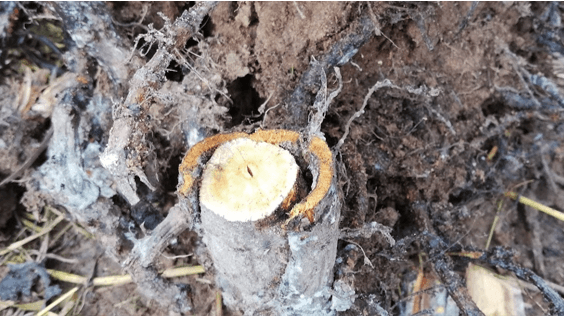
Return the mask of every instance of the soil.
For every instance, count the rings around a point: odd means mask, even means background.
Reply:
[[[337,155],[343,200],[341,228],[357,228],[374,221],[392,228],[392,237],[397,241],[419,238],[424,230],[440,237],[453,249],[485,250],[494,217],[499,216],[489,249],[500,246],[514,251],[513,262],[552,283],[564,285],[564,223],[503,196],[509,190],[564,212],[564,98],[564,47],[561,42],[563,6],[554,3],[496,2],[385,3],[311,2],[222,2],[207,17],[196,40],[190,39],[184,47],[206,58],[208,72],[203,74],[220,90],[210,107],[198,109],[199,136],[210,136],[217,132],[279,127],[293,118],[285,103],[314,59],[319,60],[337,43],[359,27],[361,18],[368,15],[377,26],[373,35],[341,69],[343,88],[331,105],[320,128],[330,147],[335,148],[353,114],[360,109],[371,87],[388,79],[394,85],[378,89],[368,98],[363,113],[351,123],[349,132]],[[339,242],[338,255],[346,264],[335,271],[347,275],[358,295],[352,308],[340,315],[369,315],[374,301],[391,315],[399,315],[399,304],[410,298],[401,292],[406,276],[420,268],[432,274],[432,262],[423,242],[412,242],[400,253],[379,233],[371,237],[352,239],[363,251],[344,240]],[[156,191],[151,191],[138,181],[140,194],[163,216],[176,201],[177,166],[190,145],[180,118],[191,117],[190,111],[178,110],[165,116],[179,100],[171,99],[152,106],[147,140],[153,153],[145,155],[156,160],[153,172],[160,181]],[[0,171],[4,179],[14,172],[32,155],[50,126],[49,116],[21,117],[17,119],[3,117],[0,121]],[[48,251],[83,263],[69,264],[46,258],[44,266],[82,275],[105,275],[122,273],[119,265],[107,257],[96,241],[69,230],[58,246]],[[131,285],[108,288],[92,288],[84,293],[83,315],[171,315],[155,302],[147,302]],[[145,32],[151,22],[158,29],[164,25],[160,12],[173,22],[191,3],[107,3],[117,31],[131,46],[136,36]],[[0,220],[2,249],[15,240],[24,212],[39,212],[24,194],[29,187],[22,181],[0,186],[2,204]],[[194,315],[213,314],[216,289],[211,274],[175,279],[177,283],[189,284]],[[194,252],[200,241],[194,232],[185,231],[164,253],[170,257]],[[523,289],[527,315],[545,315],[550,306],[539,291]],[[162,93],[174,91],[176,83],[186,84],[190,72],[173,62]],[[2,94],[8,95],[15,82],[23,82],[25,75],[11,66],[2,67]],[[159,268],[199,263],[197,255],[171,260],[162,255]],[[3,45],[10,45],[29,12],[20,10]],[[89,131],[90,138],[106,144],[111,123]],[[469,260],[453,256],[454,270],[462,277]],[[326,69],[329,92],[338,88],[338,78],[332,69]],[[111,201],[125,214],[129,214],[128,202],[116,194]],[[24,180],[47,159],[43,153],[22,175]],[[93,80],[101,90],[108,80],[100,73]],[[49,10],[38,4],[26,4],[26,10]],[[223,315],[238,315],[224,306]],[[42,87],[46,84],[36,77],[34,86]],[[154,48],[141,58],[150,59]],[[367,266],[363,252],[374,266]],[[503,275],[509,272],[490,267]],[[11,59],[26,59],[24,54]]]

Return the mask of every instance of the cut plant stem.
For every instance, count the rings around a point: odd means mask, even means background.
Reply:
[[[331,308],[331,288],[337,243],[339,235],[340,202],[334,174],[333,155],[324,140],[317,136],[302,137],[296,132],[284,130],[260,130],[252,134],[238,133],[214,135],[195,145],[186,155],[179,169],[183,181],[179,184],[180,204],[191,213],[213,262],[217,285],[221,288],[224,305],[250,314],[263,313],[281,315],[333,315]],[[301,176],[306,168],[312,175],[312,187],[308,188]],[[284,221],[286,210],[290,218]],[[296,162],[301,162],[302,172]]]

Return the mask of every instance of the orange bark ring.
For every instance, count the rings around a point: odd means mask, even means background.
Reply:
[[[289,142],[297,144],[299,137],[299,133],[287,130],[259,130],[252,134],[240,132],[225,134],[220,134],[209,137],[196,144],[188,151],[179,167],[179,171],[183,181],[178,190],[181,196],[187,197],[195,182],[195,176],[194,172],[197,168],[200,162],[200,157],[206,153],[213,152],[217,147],[226,142],[239,138],[247,138],[257,141],[261,141],[275,145],[285,142]],[[325,141],[314,135],[308,147],[310,153],[314,155],[318,161],[319,167],[319,172],[315,188],[308,194],[304,200],[294,206],[290,212],[290,220],[300,215],[305,215],[309,219],[310,223],[314,223],[314,209],[325,196],[331,185],[333,173],[333,161],[332,154]]]

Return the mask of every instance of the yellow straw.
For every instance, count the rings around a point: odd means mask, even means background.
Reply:
[[[510,191],[509,191],[505,193],[505,196],[513,199],[518,201],[523,204],[531,207],[539,211],[543,212],[556,218],[562,221],[564,221],[564,213],[558,211],[544,205],[535,201],[522,196],[520,198],[517,193]]]
[[[162,277],[167,278],[171,278],[204,273],[205,271],[203,266],[197,265],[199,266],[190,266],[169,268],[162,272]],[[132,282],[131,275],[113,275],[115,276],[97,277],[91,280],[94,286],[105,286],[126,284]],[[51,269],[46,269],[49,274],[55,279],[66,282],[77,284],[86,284],[88,278],[78,275]]]
[[[79,288],[77,287],[75,287],[60,297],[48,306],[39,312],[38,312],[37,316],[42,316],[49,313],[52,308],[53,308],[69,297],[73,295]]]

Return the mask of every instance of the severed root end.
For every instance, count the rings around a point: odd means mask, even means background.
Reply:
[[[262,187],[254,189],[253,194],[241,195],[224,189],[231,185],[221,185],[219,180],[206,192],[200,192],[201,201],[209,196],[210,200],[206,206],[222,209],[227,205],[240,211],[228,211],[237,215],[226,215],[235,220],[246,221],[260,219],[272,214],[278,205],[286,211],[293,205],[285,226],[294,219],[305,215],[312,224],[315,219],[315,208],[325,196],[330,188],[334,171],[332,154],[328,146],[321,138],[313,136],[307,150],[313,157],[316,163],[318,172],[315,186],[305,199],[294,205],[301,195],[295,183],[296,176],[293,172],[287,175],[293,177],[294,186],[290,185],[283,190],[277,191],[282,195],[276,197],[275,202],[263,198],[270,192]],[[299,133],[287,130],[260,130],[252,134],[240,133],[220,134],[207,138],[191,148],[184,158],[179,168],[180,174],[183,180],[178,189],[180,195],[186,198],[193,189],[196,183],[197,169],[201,156],[206,153],[214,151],[220,146],[235,141],[245,140],[272,146],[277,150],[289,153],[277,146],[281,143],[287,142],[297,144],[299,137]],[[243,188],[240,184],[245,183],[245,188],[250,188],[253,181],[258,184],[256,177],[261,177],[263,170],[268,170],[265,174],[271,175],[272,171],[286,170],[276,168],[279,162],[271,161],[267,158],[260,160],[266,163],[269,167],[264,169],[257,163],[251,160],[255,156],[249,157],[250,150],[245,153],[241,153],[239,160],[243,158],[250,163],[243,163],[238,167],[239,173],[236,179],[246,180],[248,182],[229,182],[236,187]],[[260,208],[260,210],[241,210],[242,205],[247,205],[249,201],[254,201],[254,208],[258,207],[259,201],[266,205],[268,200],[272,205],[277,204],[273,209]],[[215,167],[209,167],[212,179],[221,179],[220,164],[214,163]],[[274,187],[283,186],[290,182],[281,181],[285,178],[281,175],[277,183],[271,179]],[[204,182],[213,182],[204,175],[202,190]],[[214,202],[210,201],[216,196],[220,198]],[[224,160],[228,153],[222,155]],[[228,196],[238,196],[232,199]],[[264,215],[249,215],[253,213]],[[256,155],[256,159],[263,159]],[[269,157],[267,153],[265,157]]]
[[[292,198],[292,194],[298,173],[298,167],[293,157],[289,152],[274,145],[259,141],[255,141],[248,138],[239,138],[228,142],[218,147],[206,165],[203,173],[200,194],[200,202],[204,207],[230,221],[255,221],[270,216],[285,201]]]

